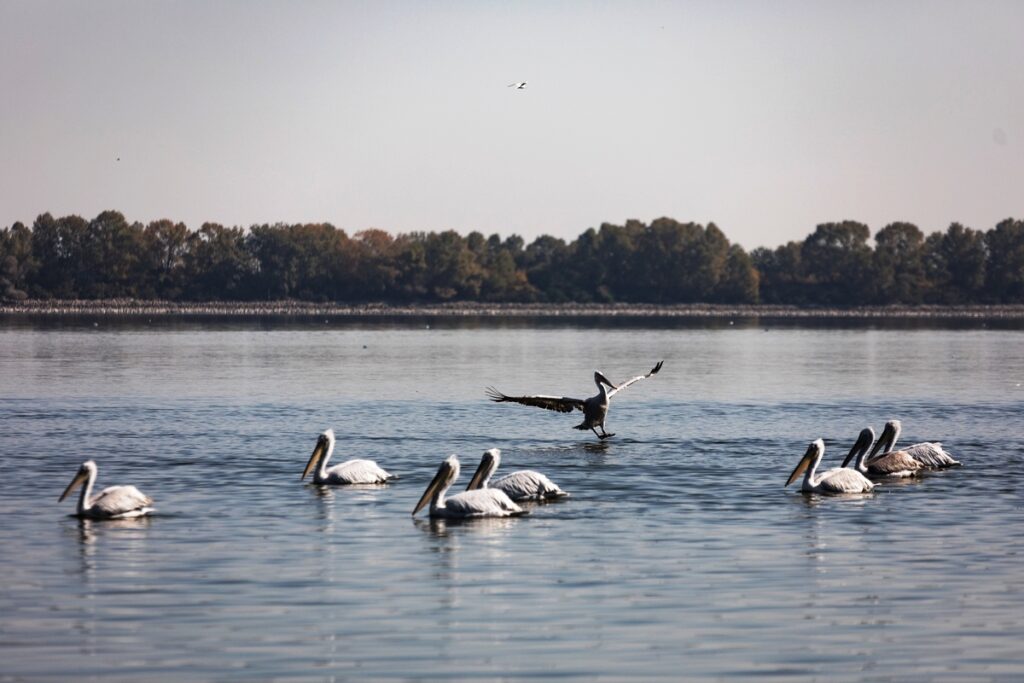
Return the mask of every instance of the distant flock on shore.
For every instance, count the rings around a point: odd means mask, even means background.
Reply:
[[[818,472],[825,448],[821,438],[811,443],[786,482],[787,487],[804,474],[801,490],[808,493],[849,494],[871,492],[879,481],[915,476],[927,470],[943,469],[962,465],[936,442],[926,442],[894,450],[902,429],[900,420],[889,420],[877,440],[871,426],[862,430],[841,466]],[[528,514],[518,503],[549,501],[570,496],[544,474],[531,470],[518,470],[491,481],[501,462],[500,449],[494,448],[485,452],[465,491],[446,497],[460,473],[460,462],[454,454],[444,460],[412,511],[413,516],[428,505],[431,518],[459,519],[515,516]],[[487,387],[487,395],[494,402],[513,402],[565,413],[580,410],[584,420],[573,429],[591,431],[602,441],[615,435],[604,430],[612,396],[626,388],[659,372],[664,362],[658,362],[648,373],[636,376],[616,385],[600,372],[593,373],[598,394],[585,399],[548,395],[509,396],[492,387]],[[130,485],[108,487],[93,496],[98,467],[93,460],[84,463],[59,498],[61,502],[82,485],[75,516],[94,519],[123,519],[144,516],[154,511],[152,498]],[[319,437],[299,480],[305,480],[311,473],[313,483],[320,486],[383,485],[396,477],[371,460],[354,458],[328,468],[336,443],[333,429],[326,429]]]

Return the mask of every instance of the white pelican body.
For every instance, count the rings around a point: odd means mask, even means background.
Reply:
[[[379,484],[386,482],[394,476],[378,466],[374,461],[362,459],[352,459],[327,469],[327,463],[333,453],[335,445],[335,436],[332,429],[326,429],[319,437],[311,457],[300,479],[304,479],[310,472],[314,470],[314,482],[319,485]]]
[[[466,491],[486,489],[501,490],[512,500],[517,502],[530,500],[537,501],[569,496],[544,474],[531,470],[521,470],[510,473],[491,483],[491,478],[500,465],[500,449],[493,448],[485,452],[477,469],[467,487]]]
[[[854,469],[842,467],[829,469],[819,476],[816,471],[824,453],[824,443],[822,439],[818,439],[811,443],[806,452],[786,482],[786,487],[797,479],[801,473],[806,472],[801,488],[803,492],[826,493],[855,493],[870,492],[875,485],[862,474]],[[853,449],[867,449],[870,445],[870,440],[865,444],[859,438]]]
[[[90,460],[83,463],[78,472],[59,498],[59,502],[64,500],[73,490],[84,482],[76,513],[80,517],[96,519],[123,519],[144,516],[153,511],[151,505],[154,501],[132,485],[107,487],[93,498],[92,491],[98,469],[94,461]]]
[[[871,459],[867,457],[868,448],[860,449],[858,453],[855,447],[842,462],[842,467],[846,468],[852,464],[852,468],[871,479],[876,480],[884,478],[900,478],[916,476],[923,467],[920,463],[902,451],[888,452]],[[867,439],[868,444],[874,440],[874,430],[867,426],[861,433],[858,443],[863,439]],[[876,444],[872,455],[877,451],[882,441],[881,437]]]
[[[514,502],[503,492],[497,489],[481,489],[459,493],[446,499],[445,494],[460,474],[460,463],[454,454],[443,461],[436,474],[412,512],[413,516],[430,501],[430,516],[452,519],[460,519],[482,517],[505,517],[525,514],[524,510]]]
[[[962,465],[962,463],[956,460],[946,451],[942,448],[942,444],[937,442],[924,442],[894,451],[895,445],[902,430],[901,422],[897,420],[889,420],[885,426],[883,432],[867,460],[867,465],[871,466],[873,462],[894,452],[901,453],[918,462],[921,468],[928,469],[942,469]],[[885,448],[881,455],[875,456],[884,443]]]
[[[655,374],[661,369],[664,361],[660,361],[649,373],[634,377],[618,385],[613,384],[600,371],[595,371],[594,380],[598,390],[598,394],[587,399],[583,399],[545,395],[507,396],[492,387],[487,388],[488,397],[495,402],[514,402],[569,414],[574,410],[581,410],[584,415],[583,421],[573,428],[580,430],[592,430],[599,439],[606,439],[615,435],[605,431],[605,422],[610,404],[610,398],[632,384]],[[596,430],[600,426],[601,434]]]

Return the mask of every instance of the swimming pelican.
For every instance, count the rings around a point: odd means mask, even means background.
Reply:
[[[79,517],[98,519],[123,519],[144,516],[153,511],[152,504],[153,500],[132,485],[107,487],[95,497],[91,496],[98,469],[94,461],[90,460],[83,463],[75,476],[59,498],[60,503],[80,485],[85,482],[75,514]]]
[[[569,414],[574,410],[581,410],[584,415],[583,422],[573,428],[579,430],[591,429],[600,440],[614,436],[614,433],[606,433],[605,422],[608,412],[611,397],[633,384],[657,373],[663,365],[663,361],[659,361],[655,367],[647,374],[634,377],[616,386],[599,371],[595,371],[594,380],[599,393],[591,398],[583,399],[542,395],[518,396],[508,396],[491,387],[486,388],[490,399],[495,402],[514,402]],[[601,433],[597,433],[597,427],[601,428]]]
[[[842,467],[847,468],[853,461],[853,469],[872,479],[887,478],[899,478],[916,476],[923,466],[918,461],[902,451],[887,452],[873,459],[866,457],[870,444],[874,439],[874,431],[870,426],[862,430],[857,444],[866,439],[868,446],[861,449],[852,449],[842,463]],[[879,439],[872,454],[878,449],[882,439]]]
[[[481,489],[459,493],[445,500],[445,494],[460,474],[460,464],[455,455],[450,455],[442,464],[412,512],[413,516],[430,501],[430,516],[449,518],[502,517],[526,514],[524,510],[514,502],[503,492],[497,489]]]
[[[568,496],[569,494],[562,490],[544,474],[531,470],[521,470],[510,473],[490,484],[490,479],[501,463],[500,449],[494,448],[484,452],[479,466],[467,486],[467,491],[483,489],[499,490],[505,493],[512,500],[516,502],[530,500],[538,501]]]
[[[810,444],[806,452],[786,482],[786,486],[790,485],[806,470],[801,490],[805,492],[826,493],[858,493],[871,491],[875,485],[859,472],[850,468],[832,468],[818,476],[816,470],[824,454],[824,441],[819,438]],[[870,446],[870,441],[865,442],[860,437],[851,450],[851,454]]]
[[[314,478],[314,483],[322,485],[381,484],[387,482],[393,476],[378,466],[374,461],[362,459],[351,459],[328,469],[326,465],[332,454],[335,446],[335,437],[333,429],[327,429],[319,437],[311,457],[306,466],[300,480],[305,479],[315,467]]]
[[[962,463],[956,460],[946,451],[942,448],[942,444],[938,442],[922,442],[898,450],[920,463],[923,468],[941,469],[962,465]],[[900,420],[889,420],[885,425],[883,432],[867,460],[869,466],[876,457],[882,457],[893,451],[902,429]],[[886,447],[880,456],[875,456],[884,443]]]

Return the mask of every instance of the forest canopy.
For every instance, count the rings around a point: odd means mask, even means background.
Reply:
[[[56,218],[44,212],[30,227],[18,222],[0,231],[0,297],[9,300],[134,298],[179,301],[268,301],[285,299],[345,302],[431,303],[452,301],[517,302],[756,303],[841,306],[903,304],[967,304],[1024,303],[1024,221],[1007,219],[984,232],[953,223],[944,231],[926,235],[912,223],[894,222],[872,234],[867,225],[853,221],[819,224],[803,241],[745,251],[713,224],[682,223],[670,218],[589,228],[570,243],[544,234],[527,245],[522,238],[449,231],[392,235],[376,228],[350,234],[328,223],[252,225],[248,229],[205,223],[195,232],[177,221],[130,222],[118,211],[106,211],[89,220],[73,215]]]

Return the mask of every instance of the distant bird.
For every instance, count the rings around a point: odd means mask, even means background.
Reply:
[[[60,503],[80,485],[84,483],[76,514],[79,517],[98,519],[123,519],[144,516],[153,511],[151,498],[141,492],[134,486],[114,486],[103,489],[96,497],[91,496],[98,470],[96,463],[90,460],[83,463],[75,476],[59,498]]]
[[[378,466],[374,461],[362,459],[351,459],[328,469],[327,463],[333,453],[335,445],[335,436],[332,429],[327,429],[319,437],[311,457],[306,466],[300,480],[304,479],[314,470],[314,483],[323,485],[381,484],[386,482],[394,476]]]
[[[851,468],[833,468],[826,471],[819,476],[816,471],[824,454],[825,449],[823,440],[819,438],[810,444],[807,450],[785,484],[787,486],[794,482],[802,473],[806,472],[801,488],[802,492],[827,493],[858,493],[871,491],[875,485],[861,473]],[[856,443],[850,453],[858,452],[870,448],[870,441],[863,441],[863,433]]]
[[[459,493],[446,499],[445,494],[459,476],[460,464],[455,455],[451,455],[442,463],[433,479],[412,511],[413,516],[430,502],[430,517],[440,517],[452,519],[488,517],[503,517],[523,515],[525,511],[508,497],[505,493],[497,489],[481,489]]]
[[[522,82],[517,82],[509,84],[507,87],[512,87],[518,90],[526,89],[527,84],[526,80]]]
[[[866,439],[867,446],[861,449],[853,448],[842,463],[842,468],[850,467],[864,475],[873,480],[885,478],[900,478],[916,476],[923,467],[919,462],[903,452],[896,451],[884,454],[869,461],[866,457],[871,443],[874,439],[874,431],[870,426],[862,430],[857,444]]]
[[[500,490],[515,502],[530,500],[538,501],[564,497],[569,495],[542,473],[531,470],[518,470],[504,476],[492,483],[490,479],[501,463],[500,449],[494,448],[484,452],[480,464],[467,486],[467,491],[483,489]]]
[[[655,367],[647,374],[634,377],[616,386],[599,371],[595,371],[594,380],[599,393],[592,397],[584,399],[544,395],[510,396],[504,394],[493,387],[487,387],[487,395],[493,402],[514,402],[569,414],[574,410],[581,410],[584,415],[583,422],[573,428],[580,430],[591,429],[600,440],[612,437],[615,433],[606,433],[605,422],[608,412],[611,397],[634,383],[658,373],[664,363],[660,360]],[[601,433],[597,432],[597,427],[601,428]]]
[[[954,459],[951,454],[944,450],[940,442],[923,442],[899,449],[899,452],[905,453],[921,464],[923,468],[936,469],[942,469],[962,465],[962,463]],[[892,452],[902,430],[901,422],[897,420],[891,420],[886,423],[882,433],[868,457],[866,462],[870,466],[872,462]],[[885,445],[881,455],[875,454]]]

